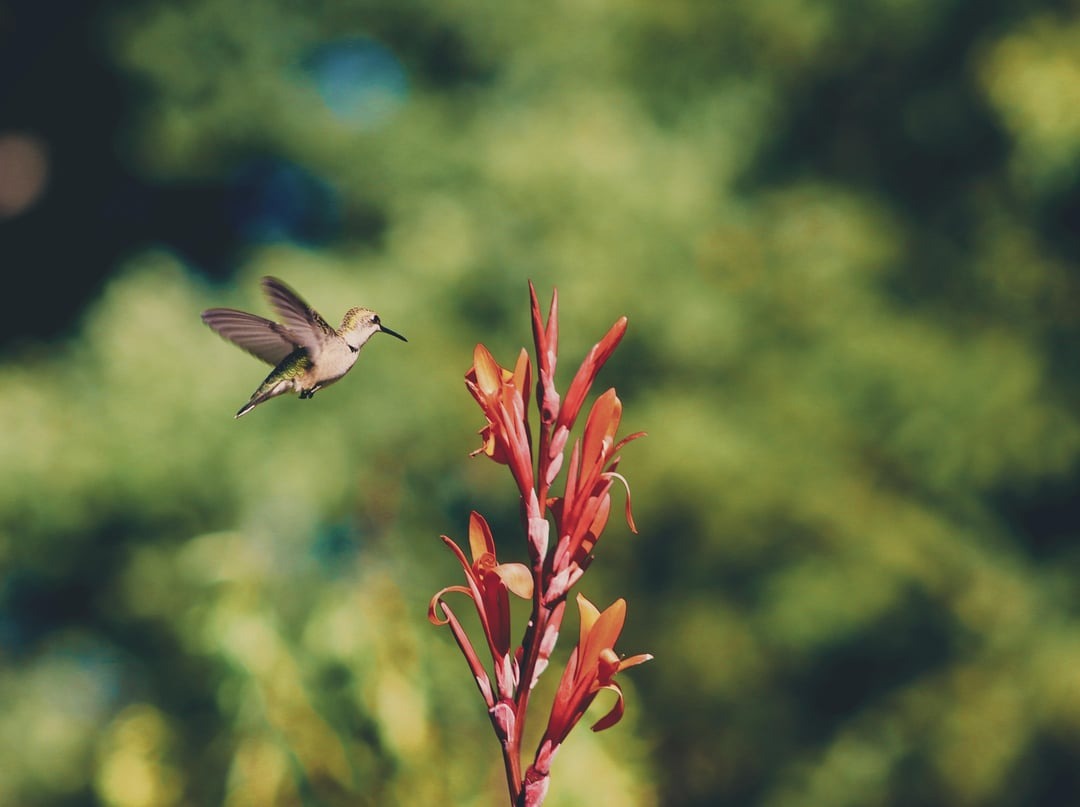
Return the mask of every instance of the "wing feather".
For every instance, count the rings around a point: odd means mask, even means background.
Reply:
[[[208,309],[202,313],[202,320],[218,334],[254,356],[274,366],[301,345],[292,338],[292,332],[276,322],[248,313],[233,309],[223,308]]]
[[[269,276],[262,278],[262,285],[269,300],[281,317],[285,326],[294,338],[297,344],[306,348],[313,359],[317,356],[327,336],[336,336],[336,331],[310,306],[292,289],[279,279]]]

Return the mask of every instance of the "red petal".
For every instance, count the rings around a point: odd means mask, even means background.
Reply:
[[[541,313],[538,299],[533,283],[529,281],[533,336],[537,354],[538,367],[553,371],[557,354],[558,326],[557,306],[558,300],[557,288],[553,288],[551,303],[549,309],[547,323],[545,327]]]
[[[620,672],[634,666],[644,663],[653,659],[655,657],[651,654],[646,653],[644,654],[639,654],[620,660],[619,665],[619,670]]]
[[[612,452],[614,445],[614,436],[621,420],[622,406],[614,388],[610,388],[594,402],[587,419],[584,436],[582,458],[583,468],[590,469],[605,462]]]
[[[472,645],[465,631],[448,605],[440,603],[446,619],[445,624],[449,625],[453,635],[471,670],[486,704],[489,709],[495,705],[491,690],[490,680]]]
[[[571,547],[572,559],[582,564],[591,553],[608,521],[611,502],[610,495],[606,493],[591,500],[581,516],[590,518],[590,523],[579,535],[575,535],[576,544],[572,542]]]
[[[508,654],[510,642],[510,621],[509,601],[506,588],[499,576],[493,572],[484,577],[481,589],[487,631],[494,657],[498,658]]]
[[[473,577],[472,565],[466,557],[464,553],[453,540],[443,534],[440,537],[456,556],[461,564],[467,577],[471,580]]]
[[[626,330],[627,324],[627,317],[620,317],[598,344],[591,349],[575,375],[565,396],[557,423],[571,428],[578,414],[588,392],[598,372],[620,342]]]
[[[620,721],[624,713],[624,701],[623,694],[620,687],[613,683],[600,688],[615,692],[617,699],[611,710],[591,727],[592,731],[597,732],[604,730],[613,726]]]
[[[628,525],[631,531],[636,534],[638,531],[632,516],[631,499],[629,484],[625,477],[614,471],[609,471],[606,475],[606,477],[619,479],[622,483],[626,492],[625,517]]]

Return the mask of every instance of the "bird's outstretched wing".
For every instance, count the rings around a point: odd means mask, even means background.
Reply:
[[[204,311],[201,316],[203,321],[221,336],[258,358],[274,366],[300,346],[292,337],[292,332],[280,324],[249,313],[227,308],[215,308]]]
[[[269,300],[281,317],[285,326],[297,344],[307,349],[310,357],[316,359],[327,337],[336,335],[334,329],[292,289],[277,278],[267,276],[262,279],[262,285]]]

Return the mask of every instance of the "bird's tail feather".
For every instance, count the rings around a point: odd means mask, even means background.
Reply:
[[[234,417],[239,418],[252,410],[258,405],[269,399],[287,391],[280,383],[279,384],[270,386],[265,385],[256,391],[245,405],[239,409]]]

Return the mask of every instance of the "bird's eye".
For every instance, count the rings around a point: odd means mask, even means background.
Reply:
[[[376,324],[381,324],[380,319],[378,315],[373,316],[373,322]]]

